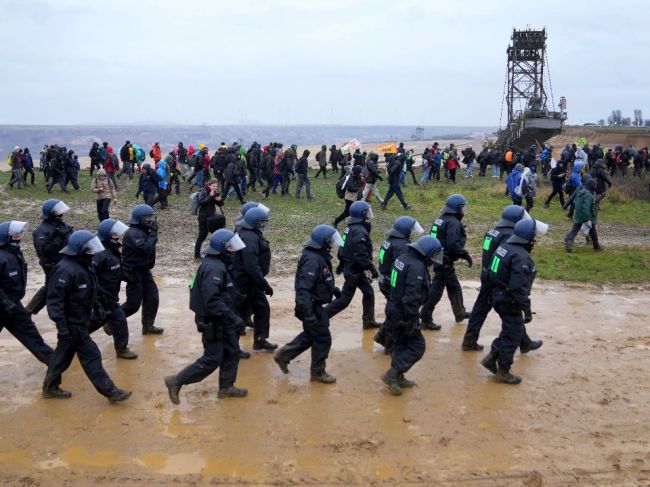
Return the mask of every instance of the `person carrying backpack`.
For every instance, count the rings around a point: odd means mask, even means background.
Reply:
[[[363,182],[361,174],[362,170],[360,166],[354,166],[344,181],[343,187],[345,191],[344,197],[345,203],[345,207],[342,213],[334,219],[333,224],[334,228],[336,228],[340,222],[346,219],[350,215],[349,211],[351,206],[354,202],[359,200],[359,193],[363,184]]]
[[[159,177],[153,169],[150,164],[146,163],[142,166],[142,171],[139,179],[138,190],[135,196],[136,201],[141,193],[144,195],[144,199],[147,205],[152,206],[157,192],[158,187]]]
[[[315,176],[315,180],[322,172],[323,176],[323,179],[326,179],[327,165],[327,160],[326,153],[327,149],[326,145],[322,145],[320,151],[316,155],[316,160],[319,166],[319,169]]]
[[[523,196],[521,192],[521,184],[523,169],[523,164],[517,164],[513,170],[508,176],[505,181],[506,187],[506,193],[511,199],[514,205],[521,206]]]

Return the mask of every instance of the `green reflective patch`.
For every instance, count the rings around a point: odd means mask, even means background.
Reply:
[[[485,251],[489,251],[492,239],[492,237],[485,237],[483,244],[483,250]]]
[[[495,255],[493,258],[491,265],[491,271],[497,274],[500,263],[500,257],[499,257]]]
[[[189,288],[192,289],[193,289],[195,283],[196,275],[197,277],[197,272],[195,272],[195,273],[191,280],[189,284]]]
[[[398,271],[394,269],[392,269],[391,274],[390,284],[392,288],[396,287],[398,275]]]
[[[379,263],[383,265],[385,253],[385,249],[384,248],[380,248],[379,255]]]
[[[438,225],[433,225],[431,229],[430,235],[436,238],[437,238]]]

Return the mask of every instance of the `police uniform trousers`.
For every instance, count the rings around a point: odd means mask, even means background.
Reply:
[[[421,310],[421,320],[428,323],[432,322],[433,311],[440,300],[445,289],[449,298],[456,321],[459,322],[463,320],[466,313],[463,300],[462,288],[458,279],[453,265],[445,265],[434,268],[434,276],[432,280],[427,300]]]
[[[127,320],[123,310],[119,303],[114,303],[111,310],[107,310],[106,319],[102,321],[91,317],[91,322],[89,325],[89,333],[92,333],[105,325],[108,329],[114,341],[114,346],[117,351],[127,348],[129,340],[129,333]]]
[[[289,362],[304,352],[311,347],[311,372],[324,372],[332,341],[330,330],[330,324],[328,315],[320,304],[313,304],[312,311],[318,322],[315,326],[306,326],[303,320],[303,331],[290,342],[281,348],[277,353],[278,360]]]
[[[129,275],[129,279],[126,286],[126,301],[122,305],[122,309],[126,318],[132,315],[142,306],[142,326],[151,326],[154,324],[158,309],[159,303],[159,295],[157,286],[150,270],[142,271],[133,270]]]
[[[245,298],[238,302],[237,307],[237,311],[241,318],[245,320],[249,319],[252,313],[253,317],[254,336],[255,340],[264,340],[269,337],[270,327],[270,306],[266,295],[261,287],[250,284],[237,289],[245,289],[246,293]]]
[[[391,315],[390,320],[393,324],[392,336],[394,341],[391,359],[391,367],[396,370],[398,374],[404,374],[410,370],[423,356],[426,348],[426,342],[419,328],[412,327],[408,327],[399,319],[397,319]]]
[[[239,349],[238,336],[233,326],[214,323],[209,324],[210,328],[202,333],[202,340],[204,351],[203,355],[176,375],[177,384],[182,385],[200,382],[219,368],[219,388],[224,389],[233,386],[236,380],[239,360]]]
[[[41,362],[47,365],[53,352],[52,348],[46,344],[29,315],[21,303],[17,303],[20,308],[10,316],[4,310],[0,310],[0,332],[4,327]]]
[[[50,359],[44,383],[44,388],[57,387],[61,384],[61,376],[69,367],[76,354],[85,373],[99,393],[105,396],[110,396],[116,387],[103,367],[101,354],[98,347],[90,336],[88,331],[85,327],[70,325],[70,334],[64,338],[59,336],[56,348]]]
[[[374,338],[374,341],[382,345],[387,351],[391,351],[393,347],[392,327],[389,320],[385,319]],[[382,275],[379,281],[379,287],[380,291],[387,301],[389,300],[391,290],[389,277]]]
[[[502,326],[500,334],[492,343],[492,349],[498,352],[498,364],[502,369],[509,370],[513,362],[515,352],[522,342],[525,332],[523,313],[514,306],[505,303],[494,306],[502,321]]]
[[[481,286],[478,295],[474,304],[468,321],[468,325],[464,337],[464,341],[473,343],[478,341],[481,329],[488,315],[492,308],[491,301],[491,297],[492,289],[489,283],[483,278],[481,280]]]
[[[374,305],[375,301],[374,296],[374,291],[370,282],[366,275],[362,272],[358,273],[344,272],[344,284],[341,292],[341,296],[326,306],[325,310],[329,318],[334,316],[349,306],[358,287],[362,294],[362,319],[364,323],[374,321]]]
[[[50,276],[54,268],[54,264],[50,265],[42,266],[43,271],[45,275],[45,282],[43,286],[33,295],[30,301],[27,306],[28,310],[33,314],[38,314],[43,308],[46,304],[46,300],[47,292]]]
[[[491,286],[487,283],[483,281],[476,300],[473,306],[468,323],[467,329],[464,336],[464,342],[474,343],[477,342],[483,325],[488,315],[492,308],[490,301],[492,291]],[[520,344],[524,349],[530,345],[531,341],[524,324],[523,332]]]

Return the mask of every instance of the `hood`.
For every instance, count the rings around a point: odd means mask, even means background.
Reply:
[[[573,173],[578,174],[582,169],[585,165],[585,163],[581,161],[576,161],[573,168]]]

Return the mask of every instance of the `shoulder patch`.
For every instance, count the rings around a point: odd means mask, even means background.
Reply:
[[[405,264],[401,261],[398,259],[397,258],[394,262],[394,267],[400,271],[402,271],[404,268]]]
[[[495,253],[501,257],[505,257],[505,256],[508,252],[509,251],[505,248],[500,246],[501,247],[498,247]]]

